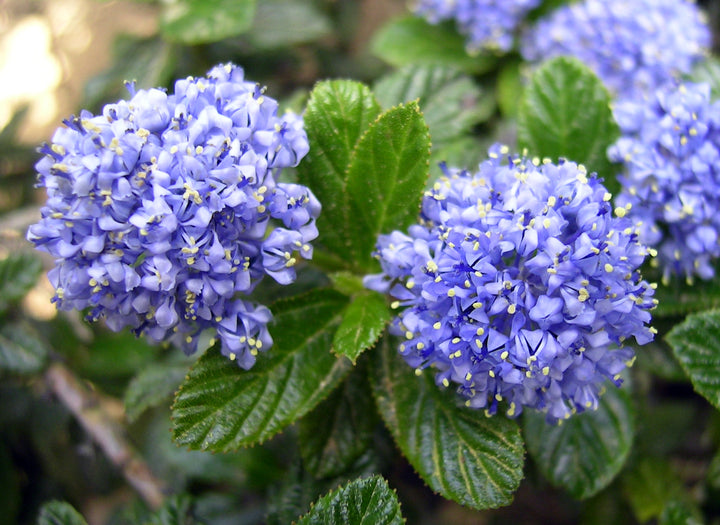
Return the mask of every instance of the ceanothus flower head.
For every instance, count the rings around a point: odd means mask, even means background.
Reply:
[[[523,21],[528,12],[540,4],[542,0],[416,0],[413,10],[416,14],[424,17],[431,23],[435,24],[447,20],[454,20],[460,31],[467,39],[467,47],[469,51],[476,52],[484,48],[495,48],[505,52],[512,47],[514,35],[518,27]]]
[[[495,145],[477,173],[450,170],[424,196],[419,224],[379,237],[376,253],[384,273],[365,277],[365,286],[381,292],[389,291],[396,301],[391,306],[402,309],[391,325],[391,332],[404,338],[398,350],[417,373],[430,366],[436,370],[436,384],[447,387],[453,382],[470,407],[485,408],[488,415],[496,413],[500,401],[506,402],[508,416],[516,416],[526,407],[545,411],[549,421],[563,420],[573,413],[595,408],[607,378],[619,386],[623,369],[632,364],[635,352],[624,344],[633,336],[639,345],[651,341],[655,332],[650,326],[654,287],[642,280],[639,269],[649,251],[639,243],[635,225],[620,212],[614,217],[607,189],[581,165],[561,160],[558,164],[508,155],[507,147]]]
[[[206,329],[215,330],[222,343],[222,352],[245,369],[253,365],[258,351],[267,349],[273,343],[266,326],[272,316],[268,308],[245,299],[266,273],[282,284],[293,282],[298,257],[310,258],[320,204],[307,187],[275,182],[280,169],[297,165],[309,148],[301,117],[291,114],[277,116],[278,105],[258,84],[245,80],[242,68],[229,64],[214,67],[206,77],[178,80],[171,95],[160,89],[138,90],[130,85],[131,100],[106,105],[99,116],[86,111],[65,121],[51,141],[40,148],[44,156],[36,165],[40,186],[46,187],[48,198],[39,223],[29,227],[28,240],[57,259],[49,277],[56,290],[54,300],[59,310],[88,309],[91,321],[104,317],[111,330],[129,327],[157,342],[169,340],[179,344],[189,353],[197,349],[199,334]]]
[[[701,59],[711,43],[711,33],[704,16],[693,0],[584,0],[563,6],[541,20],[526,34],[521,47],[522,54],[528,61],[540,61],[560,55],[574,56],[591,68],[618,97],[633,97],[636,93],[643,94],[649,93],[678,74],[689,72],[695,62]]]
[[[641,222],[640,233],[641,241],[658,250],[658,257],[653,261],[662,266],[664,282],[673,274],[683,276],[691,283],[695,275],[707,280],[714,276],[713,260],[720,255],[720,102],[712,102],[709,84],[667,84],[646,100],[617,103],[614,108],[614,113],[622,132],[621,138],[608,149],[609,159],[623,164],[625,174],[618,177],[623,188],[617,197],[617,205],[629,208],[629,215]]]

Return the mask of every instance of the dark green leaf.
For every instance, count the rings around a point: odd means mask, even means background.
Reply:
[[[16,302],[23,298],[38,281],[42,268],[41,260],[36,255],[21,252],[19,253],[10,254],[7,258],[0,260],[0,310],[5,310],[11,303]]]
[[[11,324],[5,324],[0,327],[0,370],[5,370],[13,373],[30,374],[39,372],[45,365],[48,354],[48,350],[45,344],[34,331],[31,326],[24,323],[19,322]]]
[[[133,375],[140,370],[144,368],[155,359],[159,351],[157,347],[150,344],[146,339],[137,337],[129,331],[111,332],[100,327],[99,332],[88,349],[88,354],[82,363],[81,370],[83,374],[95,377],[112,377]]]
[[[547,424],[544,413],[527,411],[524,415],[524,435],[529,452],[543,474],[553,484],[563,488],[576,498],[586,498],[595,494],[609,484],[622,468],[629,454],[634,434],[634,411],[627,392],[610,385],[607,392],[601,398],[598,409],[574,415],[560,425]]]
[[[623,490],[637,520],[642,523],[660,516],[668,502],[674,500],[685,500],[684,490],[679,479],[669,463],[664,460],[652,458],[644,458],[636,467],[623,476]]]
[[[173,0],[165,4],[160,19],[160,30],[167,39],[188,44],[199,44],[213,42],[241,34],[251,27],[256,9],[256,0]]]
[[[468,133],[474,125],[488,118],[492,113],[495,106],[493,97],[483,92],[479,86],[473,82],[471,78],[454,67],[439,64],[429,66],[411,65],[383,77],[374,86],[374,94],[385,109],[400,104],[417,100],[430,131],[434,148],[440,148],[445,144],[461,137]]]
[[[612,193],[618,188],[614,175],[619,170],[607,160],[606,150],[620,134],[610,108],[610,96],[603,84],[592,72],[578,60],[566,57],[560,57],[548,61],[533,74],[530,85],[526,89],[518,112],[518,148],[527,148],[530,155],[556,159],[562,157],[586,166],[590,172],[597,172],[599,176],[605,179],[605,184]]]
[[[487,54],[469,55],[465,49],[465,39],[449,24],[433,25],[421,18],[412,16],[391,21],[376,33],[371,43],[372,53],[394,66],[401,67],[410,64],[435,64],[452,65],[469,73],[481,73],[489,70],[496,64],[496,57]]]
[[[434,181],[445,174],[440,165],[441,161],[448,166],[475,171],[480,163],[487,158],[487,148],[482,145],[476,138],[466,136],[445,144],[438,148],[433,147],[430,162],[430,181]]]
[[[368,87],[358,82],[338,80],[319,83],[312,92],[304,117],[305,126],[310,144],[310,151],[298,168],[299,182],[310,187],[323,205],[323,209],[317,223],[321,236],[319,240],[328,251],[337,257],[341,268],[353,268],[354,262],[348,255],[350,217],[348,213],[347,180],[347,169],[357,142],[380,113],[381,109]]]
[[[400,525],[404,524],[399,502],[396,495],[382,477],[376,476],[370,478],[355,480],[345,486],[322,497],[315,503],[309,513],[299,519],[296,525],[332,525],[336,524],[355,525]]]
[[[125,392],[124,401],[127,419],[131,422],[135,421],[145,410],[155,407],[171,396],[176,390],[188,373],[188,365],[184,363],[162,363],[143,368],[130,382]]]
[[[681,324],[672,329],[666,338],[673,349],[675,356],[689,377],[696,391],[705,398],[714,406],[720,409],[720,309],[707,312],[692,314]]]
[[[355,296],[344,312],[342,321],[335,335],[333,342],[333,348],[336,354],[345,356],[355,363],[360,354],[375,344],[380,337],[386,325],[390,320],[392,316],[384,296],[375,292],[365,291]]]
[[[257,11],[253,23],[246,36],[253,46],[261,50],[286,47],[316,40],[330,33],[332,29],[331,23],[325,14],[321,11],[309,0],[296,0],[292,2],[285,0],[263,0],[257,4]],[[292,21],[292,30],[288,30],[288,21]]]
[[[397,229],[403,230],[417,221],[423,189],[428,177],[428,166],[430,150],[430,139],[426,123],[416,103],[398,106],[382,114],[370,127],[357,144],[348,172],[347,193],[351,220],[349,224],[352,258],[359,267],[370,271],[377,263],[371,256],[379,234],[388,233]]]
[[[50,501],[42,506],[38,519],[37,525],[87,525],[85,519],[69,504],[65,502],[55,501]]]
[[[386,342],[381,345],[380,354],[371,369],[372,389],[381,415],[401,451],[428,486],[446,498],[475,509],[493,508],[509,504],[523,476],[524,446],[517,423],[501,416],[486,418],[481,412],[459,406],[457,395],[450,390],[444,391],[436,386],[429,370],[419,377]]]
[[[345,473],[369,445],[377,419],[365,367],[359,367],[347,378],[340,389],[334,392],[311,412],[301,419],[299,426],[299,435],[300,449],[304,462],[305,468],[317,478],[327,478]]]
[[[2,508],[3,518],[9,523],[15,523],[20,507],[22,500],[21,496],[20,473],[19,469],[16,469],[11,456],[3,441],[0,441],[0,486],[3,489],[0,493],[0,508]]]
[[[209,350],[192,369],[177,394],[173,408],[173,435],[176,442],[191,448],[226,451],[260,442],[272,436],[314,408],[342,379],[349,369],[347,360],[336,358],[330,351],[334,332],[347,302],[347,297],[331,290],[318,290],[297,298],[278,302],[273,306],[274,320],[271,330],[274,340],[274,346],[259,357],[252,370],[245,371],[213,349]]]

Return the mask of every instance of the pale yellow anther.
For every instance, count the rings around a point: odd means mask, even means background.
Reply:
[[[236,358],[236,354],[234,353],[230,353],[229,355],[229,359],[232,361],[234,361]]]

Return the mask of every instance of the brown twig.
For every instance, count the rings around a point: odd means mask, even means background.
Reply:
[[[134,488],[150,507],[156,509],[163,505],[164,497],[164,483],[153,475],[147,465],[127,440],[124,430],[105,408],[107,401],[86,386],[68,369],[60,363],[53,363],[45,373],[45,379],[50,389],[78,420],[86,431],[99,446],[114,465],[121,470],[128,483]]]

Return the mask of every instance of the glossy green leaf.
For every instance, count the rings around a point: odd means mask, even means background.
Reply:
[[[327,494],[315,502],[310,512],[299,519],[296,525],[333,525],[337,524],[354,525],[400,525],[404,524],[399,502],[396,495],[383,478],[379,476],[355,480],[340,488]]]
[[[390,320],[392,316],[384,296],[373,291],[365,291],[354,296],[352,301],[344,312],[342,321],[335,335],[333,342],[333,349],[336,354],[345,356],[355,363],[360,354],[375,344],[382,334],[386,325]]]
[[[314,408],[342,379],[349,369],[349,361],[335,357],[331,352],[332,339],[347,301],[346,297],[331,290],[318,290],[293,299],[281,301],[273,305],[274,321],[270,329],[275,341],[271,349],[258,356],[258,361],[251,370],[244,371],[214,348],[200,358],[177,393],[172,411],[174,440],[179,444],[195,449],[226,451],[261,442],[275,434]]]
[[[184,363],[162,363],[145,367],[129,382],[124,397],[124,402],[127,419],[131,422],[135,421],[143,412],[158,405],[170,397],[176,390],[188,373],[188,365]]]
[[[603,84],[592,71],[575,58],[560,57],[548,61],[535,72],[520,104],[518,115],[518,147],[527,149],[530,155],[556,159],[563,157],[586,166],[589,172],[597,172],[612,193],[619,187],[614,178],[618,168],[613,166],[606,157],[606,150],[620,134],[610,108],[610,96]]]
[[[440,148],[445,144],[466,135],[473,126],[486,119],[491,115],[495,107],[494,97],[485,92],[468,76],[455,67],[444,65],[428,65],[424,66],[413,64],[382,77],[375,85],[373,90],[379,102],[386,108],[417,100],[430,131],[433,148]]]
[[[48,350],[46,345],[34,331],[32,327],[22,322],[5,324],[0,327],[0,370],[21,374],[33,374],[42,370],[47,360]]]
[[[469,73],[481,73],[489,70],[496,64],[496,57],[486,54],[469,55],[465,48],[465,38],[458,33],[451,24],[432,25],[420,17],[408,16],[392,20],[378,31],[371,42],[371,50],[375,55],[394,66],[401,67],[410,64],[435,64],[452,65]]]
[[[370,444],[377,418],[365,367],[361,366],[350,374],[339,389],[334,392],[311,412],[301,419],[299,425],[299,435],[300,451],[303,458],[305,468],[317,478],[327,478],[345,473]]]
[[[433,373],[428,369],[419,378],[386,341],[380,348],[380,354],[371,368],[371,380],[374,396],[381,415],[399,448],[419,475],[431,489],[448,499],[475,509],[494,508],[510,504],[523,476],[524,448],[518,424],[501,416],[486,418],[482,412],[459,406],[460,400],[452,389],[442,390],[435,385]]]
[[[0,260],[0,310],[5,310],[11,303],[16,302],[23,298],[38,281],[42,268],[41,260],[33,254],[19,252],[10,255],[4,259]]]
[[[241,34],[251,27],[256,9],[256,0],[169,0],[164,3],[160,19],[160,30],[167,39],[187,44],[199,44],[213,42]]]
[[[284,0],[263,0],[257,4],[257,10],[252,25],[248,31],[246,37],[254,47],[260,50],[274,49],[296,45],[316,40],[332,32],[331,22],[325,14],[315,6],[311,0],[295,0],[291,2]],[[288,23],[291,19],[293,26],[292,30],[288,30]]]
[[[621,470],[630,452],[635,429],[633,408],[629,396],[625,390],[609,386],[607,391],[601,398],[598,409],[574,415],[560,425],[547,424],[544,413],[526,411],[524,415],[524,435],[529,453],[545,477],[553,484],[566,490],[575,498],[588,498],[608,485]]]
[[[671,330],[666,339],[673,349],[674,354],[689,377],[694,387],[695,391],[707,399],[713,406],[720,409],[720,310],[712,310],[707,312],[692,314],[683,322]]]
[[[423,189],[427,180],[430,149],[430,140],[427,125],[415,102],[404,105],[399,105],[382,114],[370,127],[357,144],[348,171],[347,189],[350,221],[349,226],[352,258],[358,266],[370,271],[375,268],[376,262],[371,256],[379,234],[405,229],[411,224],[417,221]]]
[[[36,525],[87,525],[87,523],[81,514],[76,511],[69,503],[58,501],[50,501],[42,506]]]
[[[323,210],[317,222],[318,228],[322,233],[318,242],[337,259],[339,268],[353,268],[354,262],[348,255],[349,237],[349,223],[352,219],[348,214],[347,169],[357,142],[381,112],[380,106],[367,86],[357,82],[342,80],[319,82],[312,92],[304,116],[305,126],[310,144],[310,150],[297,169],[299,182],[310,187],[323,205]]]

